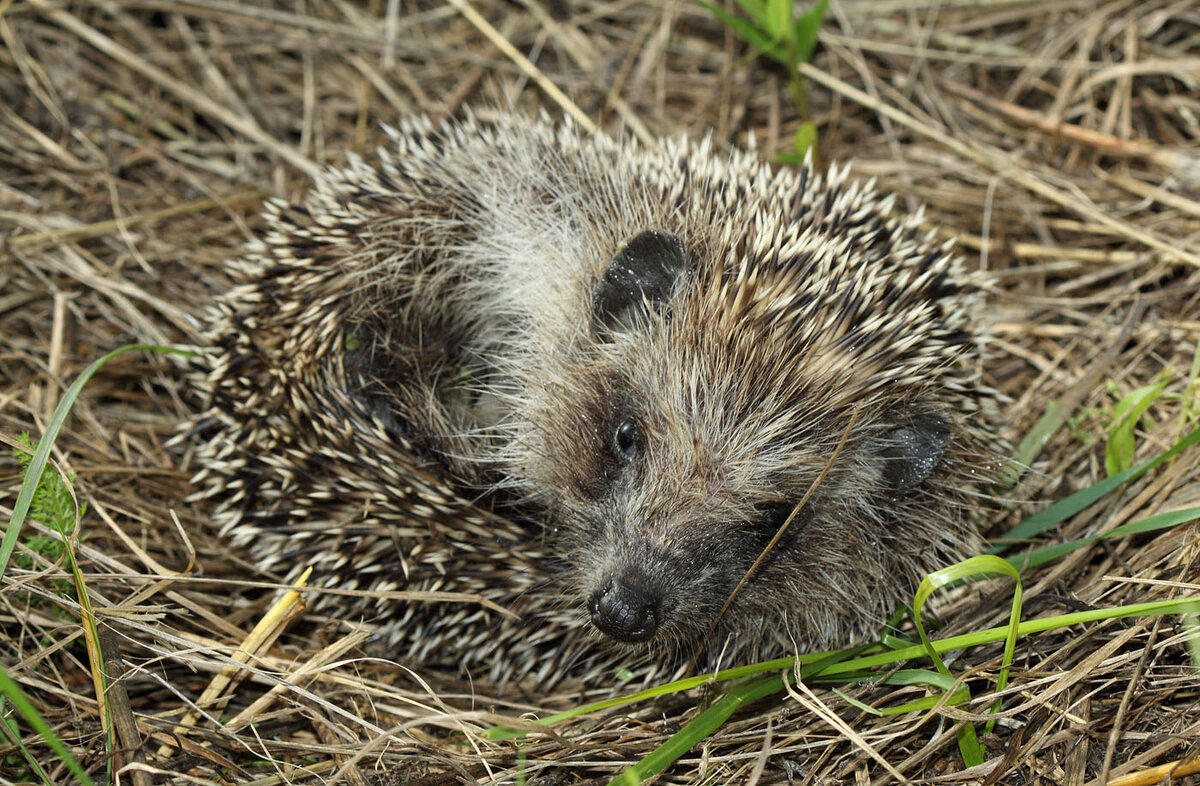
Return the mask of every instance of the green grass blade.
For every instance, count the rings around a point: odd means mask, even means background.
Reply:
[[[765,29],[773,41],[780,41],[792,35],[793,0],[766,0]]]
[[[1107,532],[1039,548],[1029,552],[1011,556],[1006,558],[1009,563],[1020,569],[1032,568],[1054,560],[1082,546],[1089,545],[1095,541],[1139,534],[1159,530],[1168,529],[1200,518],[1200,506],[1159,514],[1137,521],[1126,524]]]
[[[1022,598],[1021,582],[1016,568],[1007,561],[993,555],[979,555],[928,574],[918,586],[913,603],[913,617],[923,648],[943,675],[950,676],[950,672],[935,651],[923,625],[921,612],[927,600],[937,589],[968,579],[983,576],[1002,575],[1013,579],[1016,586],[1011,607],[1009,629],[1012,635],[1005,652],[1006,660],[999,679],[1001,690],[1007,675],[1007,665],[1011,657],[1011,645],[1016,633],[1019,621]]]
[[[1187,424],[1194,422],[1200,415],[1200,342],[1197,342],[1188,376],[1188,382],[1183,394],[1183,405],[1180,412],[1180,431],[1184,430]]]
[[[1193,669],[1197,677],[1200,677],[1200,615],[1193,613],[1183,615],[1183,627],[1187,632],[1188,636],[1186,640]]]
[[[86,383],[96,371],[111,359],[131,351],[140,350],[163,354],[170,353],[190,355],[195,353],[177,348],[155,345],[136,344],[124,346],[110,352],[92,363],[69,388],[56,408],[44,433],[38,442],[37,449],[26,470],[24,481],[21,486],[9,525],[0,544],[0,579],[3,578],[34,495],[48,461],[51,450],[71,408]]]
[[[1136,452],[1135,429],[1146,409],[1156,401],[1171,379],[1167,378],[1154,385],[1146,386],[1136,389],[1121,399],[1113,409],[1113,423],[1109,430],[1109,437],[1106,447],[1105,466],[1107,475],[1111,476],[1131,467]]]
[[[799,160],[799,165],[802,165],[809,150],[815,147],[817,140],[817,130],[815,125],[811,122],[803,122],[798,126],[793,138],[793,144],[795,153]]]
[[[969,690],[963,686],[954,690],[947,699],[944,693],[932,695],[896,706],[873,711],[874,714],[885,717],[927,711],[939,706],[957,706],[968,703],[971,699]]]
[[[87,786],[94,786],[94,782],[83,768],[25,695],[18,684],[10,677],[5,669],[0,666],[0,693],[24,719],[33,731],[43,737],[50,748],[59,758],[78,782]]]
[[[760,31],[765,31],[769,30],[769,13],[768,4],[769,0],[737,0],[738,4],[742,9],[750,18]]]
[[[953,688],[957,680],[940,672],[930,671],[926,668],[901,668],[900,671],[890,674],[883,681],[883,685],[928,685],[932,688],[945,691]]]
[[[997,691],[1004,690],[1014,650],[1022,600],[1021,582],[1016,569],[1006,561],[993,555],[979,555],[943,569],[928,574],[921,582],[915,594],[913,605],[913,616],[922,646],[941,674],[950,677],[950,672],[926,633],[921,614],[925,603],[935,590],[966,579],[987,575],[1006,575],[1016,582],[1001,669],[997,682]],[[973,724],[965,723],[958,730],[959,747],[965,766],[970,767],[983,763],[984,752],[978,741]],[[993,727],[989,721],[988,732]],[[993,704],[993,712],[999,707]]]
[[[1100,481],[1055,503],[1030,517],[999,538],[990,551],[997,554],[1010,549],[1016,544],[1009,542],[1023,540],[1039,534],[1064,521],[1122,485],[1180,454],[1200,441],[1200,426],[1187,434],[1168,450],[1136,466]]]
[[[1200,611],[1200,597],[1188,597],[1105,608],[1091,609],[1020,622],[1016,632],[1019,637],[1049,630],[1100,621],[1141,616],[1159,616],[1169,614],[1181,614]],[[825,677],[835,677],[851,672],[889,666],[929,655],[923,643],[906,648],[850,659],[829,665],[811,681],[820,683]],[[932,641],[931,646],[939,655],[954,650],[1001,641],[1011,633],[1010,626],[997,627]]]
[[[905,686],[910,685],[926,685],[940,690],[941,694],[928,696],[898,706],[881,709],[874,708],[846,693],[833,688],[831,690],[849,704],[875,716],[890,716],[931,709],[942,703],[955,706],[968,702],[970,698],[969,690],[962,686],[956,687],[956,680],[934,671],[926,669],[905,669],[893,673],[883,680],[881,684]],[[953,691],[949,698],[944,698],[947,691]]]
[[[898,706],[873,711],[878,715],[889,716],[930,709],[942,702],[954,706],[968,702],[971,694],[965,687],[957,684],[957,680],[935,671],[924,669],[904,669],[895,672],[883,680],[883,684],[904,686],[909,685],[926,685],[942,691],[942,695],[932,695]],[[944,694],[949,691],[953,691],[949,698],[944,698]]]
[[[665,695],[688,691],[705,685],[734,680],[794,668],[799,659],[802,679],[825,670],[831,665],[851,657],[857,657],[878,645],[868,643],[849,649],[828,651],[805,654],[798,657],[790,656],[698,675],[655,686],[635,693],[591,703],[535,720],[535,724],[547,727],[572,718]],[[498,741],[523,737],[529,730],[506,727],[493,727],[485,733],[488,739]]]
[[[805,63],[810,60],[818,40],[818,33],[828,6],[828,0],[819,0],[809,10],[796,19],[794,26],[793,53],[796,60],[796,64]]]
[[[1016,484],[1020,477],[1022,469],[1031,465],[1049,440],[1065,422],[1069,413],[1059,401],[1051,401],[1046,404],[1044,413],[1021,441],[1014,452],[1012,460],[1005,463],[998,474],[996,484],[1002,488],[1007,488]]]
[[[5,741],[14,748],[19,749],[27,767],[47,786],[53,786],[53,782],[49,777],[33,755],[24,744],[15,720],[0,713],[0,741]],[[9,757],[5,757],[5,762],[9,767],[13,766]],[[0,688],[0,696],[4,695]]]
[[[778,42],[772,41],[769,35],[762,29],[747,19],[731,14],[707,0],[698,1],[724,24],[735,32],[761,54],[765,55],[778,62],[786,64],[787,58],[783,48]]]
[[[610,786],[625,786],[639,783],[661,772],[714,732],[738,709],[748,703],[783,691],[782,672],[734,686],[708,708],[635,765],[627,769],[610,782]]]

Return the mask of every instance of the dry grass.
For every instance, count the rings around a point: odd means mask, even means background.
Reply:
[[[199,308],[225,285],[224,264],[252,232],[263,195],[299,196],[315,169],[381,143],[379,124],[410,112],[450,115],[465,105],[539,107],[645,137],[712,130],[719,144],[744,144],[751,132],[767,155],[786,147],[797,123],[781,75],[757,62],[698,6],[683,2],[405,4],[400,18],[385,22],[385,4],[319,0],[255,7],[217,0],[0,0],[0,435],[42,431],[67,382],[106,350],[133,341],[189,343]],[[851,0],[834,4],[809,75],[824,160],[847,160],[927,214],[1001,282],[988,315],[998,336],[989,378],[1014,397],[1007,419],[1018,438],[1053,400],[1077,407],[995,522],[999,531],[1033,509],[1102,477],[1106,418],[1116,398],[1173,368],[1172,382],[1139,431],[1140,456],[1154,455],[1178,437],[1200,323],[1200,9],[1187,0],[1024,2],[1020,0]],[[120,737],[121,782],[186,781],[453,783],[573,783],[606,779],[662,742],[708,698],[703,690],[578,719],[518,744],[488,742],[478,734],[498,715],[546,714],[581,702],[580,693],[495,697],[483,686],[362,657],[360,635],[335,623],[269,631],[259,658],[214,683],[275,597],[206,525],[205,511],[189,505],[187,447],[163,447],[196,404],[173,363],[130,353],[100,371],[75,408],[55,452],[89,507],[78,549],[115,683],[107,696]],[[955,752],[953,710],[874,719],[829,690],[756,704],[661,777],[660,783],[890,783],[900,777],[926,783],[1158,783],[1181,761],[1174,783],[1194,782],[1200,742],[1200,691],[1178,618],[1124,620],[1026,637],[1019,643],[1010,696],[983,766],[964,772]],[[100,781],[108,758],[75,605],[53,593],[63,565],[40,564],[32,571],[10,568],[0,589],[0,661]],[[1195,524],[1154,536],[1103,542],[1026,576],[1026,617],[1197,593],[1200,545]],[[1196,450],[1070,520],[1053,538],[1074,537],[1200,502]],[[952,633],[1003,623],[1009,589],[988,583],[959,594],[941,613]],[[985,691],[999,664],[999,645],[965,652],[954,666]],[[852,687],[856,699],[881,706],[921,696],[921,688]],[[14,461],[0,460],[4,522],[20,481]],[[61,783],[70,780],[42,742],[28,734],[24,741]],[[0,744],[0,780],[27,778],[12,749]],[[830,712],[856,731],[852,738],[831,723]]]

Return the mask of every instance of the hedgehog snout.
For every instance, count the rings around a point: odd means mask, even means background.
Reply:
[[[633,574],[615,575],[593,592],[588,602],[588,607],[593,625],[603,633],[617,641],[624,643],[638,643],[652,639],[658,629],[662,615],[661,597],[648,583],[645,579]]]

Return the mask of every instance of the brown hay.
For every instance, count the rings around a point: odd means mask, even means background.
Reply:
[[[199,307],[225,286],[225,265],[254,228],[263,195],[299,196],[317,167],[381,145],[380,124],[412,111],[448,116],[466,105],[542,108],[643,137],[713,131],[717,144],[745,145],[751,133],[766,156],[786,149],[798,123],[781,74],[753,57],[698,6],[668,2],[592,4],[410,4],[392,21],[379,0],[360,6],[328,0],[255,7],[217,0],[0,1],[0,434],[40,433],[68,381],[107,350],[132,341],[190,343]],[[1014,397],[1007,420],[1020,437],[1054,399],[1080,408],[1054,437],[996,524],[998,532],[1040,505],[1102,478],[1106,413],[1117,398],[1171,368],[1177,373],[1139,431],[1140,457],[1158,453],[1179,436],[1184,390],[1200,333],[1200,16],[1186,1],[848,0],[832,7],[809,77],[823,160],[852,160],[856,171],[899,193],[1001,281],[988,317],[998,336],[988,378]],[[109,692],[126,781],[251,782],[513,783],[570,783],[605,779],[650,751],[699,711],[709,690],[580,718],[518,743],[485,741],[481,729],[528,712],[542,716],[600,695],[571,692],[500,699],[485,686],[362,656],[362,635],[338,622],[273,627],[248,666],[233,657],[276,597],[185,500],[191,471],[186,447],[164,446],[196,404],[170,360],[130,353],[104,367],[76,405],[54,453],[89,506],[78,548],[114,686]],[[875,719],[826,689],[800,692],[746,710],[662,776],[659,783],[892,783],[1111,783],[1198,782],[1200,693],[1178,617],[1114,621],[1022,638],[1002,715],[984,765],[964,772],[954,744],[954,721],[988,704]],[[32,572],[10,568],[0,589],[0,661],[96,778],[105,779],[106,752],[75,606],[51,588],[65,567],[41,563]],[[1156,536],[1101,542],[1026,576],[1026,617],[1198,593],[1198,530],[1190,524]],[[1052,536],[1067,539],[1200,502],[1196,450],[1078,515]],[[949,633],[1004,623],[1009,587],[973,584],[939,609]],[[985,686],[996,677],[998,644],[963,653],[953,667]],[[923,696],[922,688],[850,687],[856,700],[883,707]],[[43,742],[26,732],[25,742],[58,781],[68,777]],[[10,458],[0,460],[0,482],[10,510],[21,478]],[[0,744],[0,777],[24,777],[12,750]],[[229,680],[210,703],[196,703],[223,670]]]

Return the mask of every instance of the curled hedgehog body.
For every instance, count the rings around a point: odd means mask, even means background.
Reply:
[[[481,605],[352,600],[322,593],[317,607],[379,626],[399,659],[465,667],[498,680],[589,672],[636,649],[658,663],[723,652],[721,663],[846,643],[882,621],[926,573],[979,547],[971,498],[994,455],[988,422],[992,395],[979,382],[980,340],[970,312],[980,305],[980,279],[872,189],[838,171],[772,170],[749,153],[714,154],[707,143],[667,142],[657,151],[542,121],[504,116],[442,124],[412,119],[392,133],[396,147],[374,166],[357,159],[325,176],[304,204],[270,203],[267,234],[237,267],[238,285],[219,301],[203,376],[210,404],[199,422],[200,486],[224,532],[280,576],[314,565],[314,581],[343,589],[456,591],[475,594],[514,612],[505,616]],[[808,499],[769,550],[768,546],[805,495]]]

